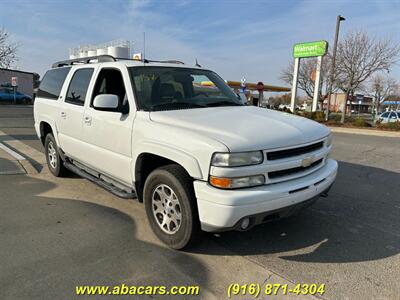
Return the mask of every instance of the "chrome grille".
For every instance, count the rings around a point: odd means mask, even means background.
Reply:
[[[313,144],[301,147],[287,149],[275,151],[267,152],[266,156],[268,161],[269,160],[274,160],[288,158],[301,155],[321,149],[323,146],[323,141],[321,141]]]
[[[268,175],[269,179],[275,179],[283,177],[291,176],[308,170],[313,168],[319,165],[323,162],[323,159],[322,158],[312,163],[309,166],[305,167],[301,166],[293,168],[276,171],[269,172]]]

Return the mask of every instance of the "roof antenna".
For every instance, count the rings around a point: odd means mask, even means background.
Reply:
[[[195,61],[196,62],[195,65],[197,67],[201,67],[201,66],[198,62],[197,57]]]
[[[146,58],[144,57],[146,57],[146,53],[145,50],[146,52],[145,41],[146,43],[145,38],[145,32],[143,32],[143,65],[145,65]]]

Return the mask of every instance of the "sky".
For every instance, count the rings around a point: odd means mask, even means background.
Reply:
[[[117,0],[113,1],[75,0],[38,0],[34,1],[2,0],[0,12],[0,26],[10,33],[13,40],[19,44],[19,60],[16,66],[22,70],[36,72],[42,75],[55,61],[68,59],[68,49],[81,45],[101,43],[117,39],[129,40],[133,42],[134,52],[143,52],[143,32],[146,32],[146,57],[150,59],[175,59],[183,61],[189,65],[194,65],[196,57],[202,66],[214,70],[227,80],[239,80],[244,76],[248,82],[259,81],[269,84],[284,85],[280,78],[281,71],[292,61],[292,48],[295,43],[326,39],[333,46],[336,17],[339,13],[347,19],[341,23],[340,38],[350,31],[363,30],[378,38],[389,38],[400,44],[400,0],[361,1],[323,0],[306,1],[274,0],[267,1],[255,0],[242,1],[236,0],[157,0]],[[391,76],[400,80],[400,64],[391,69]]]

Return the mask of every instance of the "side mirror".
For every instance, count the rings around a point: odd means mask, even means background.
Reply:
[[[237,96],[241,103],[243,104],[247,104],[248,100],[247,102],[247,98],[245,94],[243,93],[238,93]]]
[[[117,111],[119,107],[119,99],[117,95],[109,94],[100,94],[102,95],[97,95],[94,99],[93,103],[93,107],[98,110],[109,111]]]

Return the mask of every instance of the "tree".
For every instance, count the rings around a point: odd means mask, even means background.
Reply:
[[[0,67],[5,68],[10,68],[17,60],[17,52],[18,46],[17,44],[10,41],[10,37],[9,35],[4,29],[0,28]]]
[[[289,93],[285,93],[285,94],[274,96],[269,97],[268,102],[271,107],[277,107],[281,104],[286,104],[284,105],[290,106],[291,96],[291,94]]]
[[[349,95],[353,96],[355,91],[361,87],[364,82],[374,74],[380,71],[389,71],[391,67],[395,62],[400,52],[400,45],[393,44],[391,40],[387,39],[378,40],[370,36],[364,31],[348,33],[343,40],[338,43],[337,54],[337,77],[335,83],[346,95],[341,122],[344,123],[347,99]]]
[[[379,112],[379,108],[380,104],[390,96],[398,93],[400,88],[400,86],[398,82],[394,79],[387,76],[383,76],[382,74],[377,74],[372,78],[371,83],[368,90],[373,95],[375,99],[375,103],[376,111]]]
[[[307,58],[305,59],[301,59],[300,62],[298,77],[298,88],[304,92],[309,98],[313,99],[315,84],[313,74],[315,72],[317,64],[317,58]],[[319,90],[318,99],[321,103],[325,100],[328,94],[329,88],[329,83],[328,72],[330,68],[331,56],[328,54],[324,56],[321,68],[321,85]],[[280,77],[284,82],[288,84],[292,84],[293,78],[294,63],[292,61],[285,70],[283,70]]]
[[[34,89],[39,87],[40,83],[40,75],[37,73],[33,73],[33,87]]]

